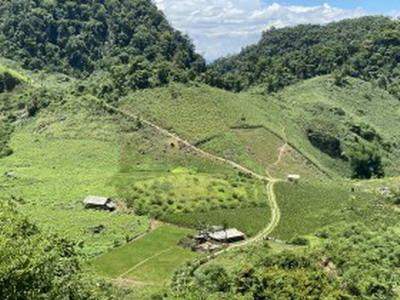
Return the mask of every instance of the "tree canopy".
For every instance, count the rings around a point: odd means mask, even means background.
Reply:
[[[32,69],[45,69],[82,77],[90,74],[97,70],[108,70],[116,78],[115,83],[132,89],[143,88],[164,84],[172,80],[188,80],[204,69],[205,64],[203,58],[195,52],[194,47],[188,38],[172,28],[163,15],[150,0],[82,0],[78,1],[58,0],[41,1],[37,0],[13,0],[11,1],[0,1],[0,55],[21,62],[23,66]]]
[[[240,54],[218,60],[210,66],[205,76],[206,82],[214,86],[235,91],[240,91],[256,85],[264,85],[267,92],[273,92],[301,80],[335,72],[341,74],[353,76],[366,80],[372,80],[392,93],[400,96],[399,80],[400,74],[400,68],[398,64],[400,60],[400,22],[386,17],[363,17],[363,18],[347,20],[322,26],[318,25],[302,25],[280,29],[271,28],[264,33],[258,44],[244,48]],[[336,76],[339,80],[341,76]]]
[[[21,215],[8,204],[1,203],[0,209],[0,299],[108,299],[106,288],[102,288],[83,272],[79,256],[73,243],[60,238],[42,233],[37,226]]]

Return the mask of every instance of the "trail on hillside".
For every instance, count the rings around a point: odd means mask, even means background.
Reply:
[[[106,103],[102,104],[108,109],[121,114],[128,117],[136,120],[140,120],[140,122],[148,126],[153,128],[164,135],[174,139],[181,144],[208,159],[221,162],[229,165],[236,169],[254,177],[261,180],[270,181],[274,179],[268,176],[261,175],[249,169],[248,168],[228,159],[221,157],[205,151],[197,147],[188,141],[180,137],[176,134],[171,132],[170,131],[159,126],[154,123],[144,119],[140,118],[139,116],[112,106]]]
[[[271,165],[274,166],[278,166],[281,162],[283,158],[286,153],[286,150],[289,145],[288,144],[287,140],[286,129],[284,128],[282,128],[282,135],[285,142],[285,144],[281,146],[278,150],[278,157],[276,161]]]
[[[200,149],[188,141],[173,133],[168,130],[163,128],[152,122],[141,118],[139,116],[112,106],[103,102],[101,103],[108,109],[127,117],[137,120],[150,127],[153,128],[164,135],[174,139],[181,144],[208,159],[224,163],[229,165],[235,169],[263,181],[267,181],[266,188],[268,201],[271,211],[271,219],[267,227],[262,230],[255,236],[240,243],[231,245],[220,251],[213,253],[206,257],[206,259],[203,258],[199,264],[198,267],[203,264],[230,250],[246,246],[263,240],[274,230],[280,221],[281,215],[279,207],[276,200],[276,195],[274,190],[275,184],[283,180],[274,178],[266,168],[265,173],[267,175],[261,175],[235,162]],[[119,276],[122,277],[130,272],[126,272]],[[144,261],[152,260],[152,256]],[[164,250],[169,251],[170,249]]]

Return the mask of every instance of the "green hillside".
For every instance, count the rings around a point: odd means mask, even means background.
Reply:
[[[399,28],[399,21],[384,17],[376,16],[341,21],[323,26],[317,25],[303,25],[279,29],[273,28],[264,32],[262,38],[257,44],[244,48],[240,54],[218,60],[209,67],[205,77],[206,82],[214,86],[235,91],[239,91],[261,84],[266,92],[273,92],[299,81],[327,74],[334,73],[338,80],[347,75],[369,81],[375,81],[382,88],[386,89],[393,94],[399,96],[399,71],[397,55],[400,43]]]
[[[332,77],[328,76],[309,80],[287,88],[274,95],[266,96],[257,89],[246,93],[236,94],[202,86],[189,86],[173,85],[167,88],[142,91],[128,95],[122,103],[122,107],[173,131],[205,149],[243,164],[263,174],[266,167],[274,174],[282,177],[291,173],[299,173],[308,177],[320,177],[321,173],[330,176],[367,177],[399,174],[400,167],[398,163],[400,138],[395,129],[399,119],[400,103],[393,96],[369,83],[348,77],[345,86],[336,86]],[[364,170],[364,161],[355,161],[363,155],[368,162],[375,156],[376,166],[371,166],[371,170]],[[287,143],[281,161],[277,164],[280,149]]]
[[[0,228],[0,299],[392,299],[399,298],[400,264],[398,215],[400,211],[400,108],[398,82],[399,22],[385,17],[368,17],[334,23],[325,26],[307,25],[266,31],[258,44],[244,49],[240,54],[219,60],[206,68],[203,58],[196,53],[190,39],[172,28],[150,0],[62,1],[13,0],[0,2]],[[194,234],[212,226],[235,228],[245,233],[245,241],[224,245],[214,254],[194,252]],[[89,195],[109,197],[116,203],[116,211],[87,209],[82,201]]]
[[[204,59],[194,52],[194,47],[188,38],[170,26],[163,15],[151,1],[144,0],[92,1],[41,1],[25,0],[23,1],[1,1],[0,6],[0,55],[20,62],[24,67],[35,70],[44,69],[53,72],[59,72],[84,78],[94,73],[101,74],[101,88],[97,87],[97,93],[103,95],[115,90],[119,93],[127,90],[146,88],[163,85],[173,80],[185,82],[193,78],[204,69]]]

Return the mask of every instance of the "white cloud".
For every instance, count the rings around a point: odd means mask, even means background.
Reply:
[[[269,5],[264,4],[261,0],[154,0],[156,4],[165,14],[174,27],[188,34],[193,40],[198,51],[210,61],[221,56],[239,52],[245,46],[257,42],[261,36],[261,32],[272,26],[278,27],[291,26],[302,23],[322,24],[347,18],[362,16],[367,13],[361,9],[348,10],[334,7],[327,4],[316,6],[287,6],[276,3]]]

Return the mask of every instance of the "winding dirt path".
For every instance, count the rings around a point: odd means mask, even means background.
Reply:
[[[246,246],[261,241],[267,237],[276,227],[279,224],[281,216],[280,210],[276,200],[276,195],[274,190],[275,184],[282,181],[281,179],[274,178],[266,168],[265,173],[267,175],[261,175],[231,160],[212,154],[201,149],[190,143],[190,142],[150,121],[142,119],[137,115],[112,106],[104,102],[100,103],[107,109],[115,112],[132,119],[138,120],[142,123],[156,130],[162,134],[175,140],[189,149],[208,159],[229,165],[235,169],[267,183],[266,188],[268,203],[271,209],[271,220],[267,226],[255,236],[240,243],[234,244],[220,251],[213,253],[206,257],[206,260],[202,259],[200,265],[205,263],[230,250]],[[126,272],[120,275],[121,278],[139,265],[136,265]],[[277,164],[283,158],[279,155]],[[154,257],[150,257],[142,263],[153,258]],[[165,252],[169,251],[171,249],[167,249]]]
[[[286,129],[284,128],[282,128],[282,135],[283,139],[285,142],[285,144],[280,147],[279,146],[278,153],[278,157],[276,161],[271,165],[273,166],[278,166],[281,162],[283,158],[286,153],[286,151],[289,145],[287,141]]]
[[[188,149],[190,149],[208,159],[220,162],[227,164],[236,169],[255,178],[262,180],[270,181],[272,178],[265,176],[259,174],[233,161],[226,159],[205,151],[199,148],[192,144],[188,141],[180,137],[176,134],[169,131],[159,126],[152,122],[145,120],[134,114],[120,109],[103,102],[102,105],[106,108],[120,114],[133,119],[138,120],[142,123],[156,130],[162,134],[175,140]]]

